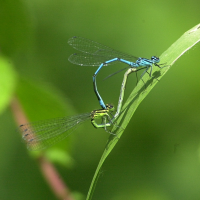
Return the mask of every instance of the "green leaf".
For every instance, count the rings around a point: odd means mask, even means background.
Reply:
[[[157,79],[161,79],[176,61],[186,52],[190,49],[196,44],[200,41],[200,24],[199,24],[186,32],[173,44],[160,56],[161,63],[165,64],[165,67],[160,70],[158,67],[154,67],[153,73],[153,77],[149,78],[149,75],[147,74],[142,78],[145,83],[145,87],[141,79],[138,84],[134,89],[127,100],[123,107],[119,117],[116,122],[121,128],[117,128],[117,126],[113,126],[112,132],[118,136],[110,135],[110,136],[96,170],[87,196],[87,200],[91,199],[96,185],[101,168],[105,160],[116,144],[123,133],[125,129],[132,117],[135,111],[139,105],[142,101],[159,81]]]
[[[62,95],[62,93],[52,86],[42,83],[36,83],[32,81],[20,78],[18,86],[16,93],[17,93],[17,97],[19,101],[23,108],[24,112],[30,121],[31,122],[60,117],[71,115],[75,113],[73,108],[68,99]],[[67,139],[62,141],[44,150],[50,152],[45,152],[48,156],[48,157],[52,162],[56,162],[60,164],[60,165],[69,166],[73,164],[72,159],[69,158],[69,155],[65,155],[67,150],[71,149],[73,139],[71,136]],[[31,154],[36,157],[40,156],[41,152],[39,151],[30,151]],[[58,154],[60,155],[58,158]],[[57,154],[57,159],[56,157]]]
[[[9,104],[14,92],[16,81],[16,77],[17,77],[12,64],[9,60],[4,57],[0,57],[0,95],[0,113],[3,112],[3,111]]]
[[[74,163],[74,161],[70,155],[65,151],[53,148],[52,149],[50,148],[51,149],[45,152],[45,157],[49,160],[50,160],[54,163],[63,164],[61,165],[69,168],[73,167]]]
[[[36,82],[28,80],[24,78],[20,78],[16,92],[17,92],[17,96],[19,99],[30,121],[35,121],[65,116],[68,115],[74,114],[74,110],[69,100],[56,88],[49,84]]]

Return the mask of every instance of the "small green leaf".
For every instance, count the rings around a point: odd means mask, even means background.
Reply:
[[[17,77],[12,64],[9,60],[4,57],[0,57],[0,95],[0,113],[8,106],[13,95],[15,87],[16,81],[16,77]]]
[[[36,83],[32,81],[20,78],[18,86],[16,93],[17,93],[17,97],[23,108],[24,112],[30,121],[29,122],[39,121],[59,117],[64,117],[75,113],[73,108],[68,99],[62,95],[62,93],[52,86],[42,83]],[[65,152],[66,154],[66,148],[68,151],[71,147],[71,143],[74,139],[70,136],[69,138],[60,142],[45,150],[46,151],[52,151],[56,148]],[[65,166],[68,162],[66,157],[61,156],[56,161]],[[34,151],[30,151],[31,154],[36,157],[40,156],[40,152]],[[48,158],[53,158],[53,155]],[[55,161],[55,158],[52,160]]]
[[[35,121],[65,116],[74,113],[74,110],[68,99],[56,88],[49,84],[36,82],[28,80],[24,78],[20,78],[17,89],[17,96],[19,99],[30,120]]]
[[[49,148],[51,149],[45,152],[45,157],[49,160],[51,160],[51,162],[60,164],[61,165],[66,167],[70,167],[71,169],[72,165],[73,167],[74,161],[70,155],[65,151],[59,149],[51,148],[53,149]]]
[[[132,117],[135,111],[139,105],[142,101],[158,82],[157,78],[161,79],[175,62],[186,52],[190,49],[196,44],[200,41],[200,24],[199,24],[193,28],[185,33],[160,56],[161,63],[166,63],[164,68],[160,70],[158,67],[154,67],[153,73],[153,77],[149,78],[149,75],[147,74],[142,78],[145,83],[145,87],[141,79],[130,95],[123,107],[119,117],[116,122],[121,128],[117,128],[114,125],[112,132],[116,134],[117,136],[110,135],[108,142],[95,172],[90,188],[88,192],[87,199],[88,200],[92,199],[92,195],[94,191],[98,178],[101,168],[105,160],[116,144],[123,133],[125,129]]]

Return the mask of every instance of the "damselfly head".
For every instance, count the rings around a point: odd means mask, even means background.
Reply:
[[[153,62],[154,63],[159,63],[160,61],[159,57],[153,56],[152,55],[151,59]]]
[[[114,106],[111,104],[106,104],[106,108],[111,111],[114,111]]]

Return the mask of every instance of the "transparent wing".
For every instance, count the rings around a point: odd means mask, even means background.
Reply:
[[[29,150],[40,150],[52,145],[62,140],[68,136],[70,134],[81,124],[86,120],[91,118],[91,113],[84,113],[86,114],[76,115],[78,116],[68,117],[58,118],[41,121],[26,124],[22,125],[19,126],[19,130],[22,134],[22,138],[25,142]]]
[[[78,65],[85,66],[98,66],[102,63],[103,63],[108,60],[111,59],[106,56],[92,55],[87,53],[79,52],[81,53],[76,53],[71,55],[68,59],[71,63]],[[113,64],[113,62],[108,64],[107,65]]]
[[[68,42],[73,48],[82,52],[83,53],[79,53],[73,54],[69,57],[69,61],[75,64],[86,66],[97,66],[104,62],[114,58],[122,58],[129,61],[134,62],[139,58],[128,54],[123,53],[101,44],[85,38],[74,36],[68,40]],[[112,63],[114,62],[110,63],[108,64],[114,64]]]

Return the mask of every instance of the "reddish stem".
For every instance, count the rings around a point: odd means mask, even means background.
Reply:
[[[41,171],[44,177],[54,193],[57,198],[64,200],[73,200],[73,199],[70,192],[68,188],[63,181],[59,175],[59,174],[55,168],[52,164],[52,163],[47,160],[44,156],[45,155],[41,155],[38,160],[39,166],[40,164]],[[18,126],[22,124],[26,124],[29,123],[29,122],[22,108],[20,103],[16,97],[15,97],[11,103],[11,109],[13,113],[15,120]]]

